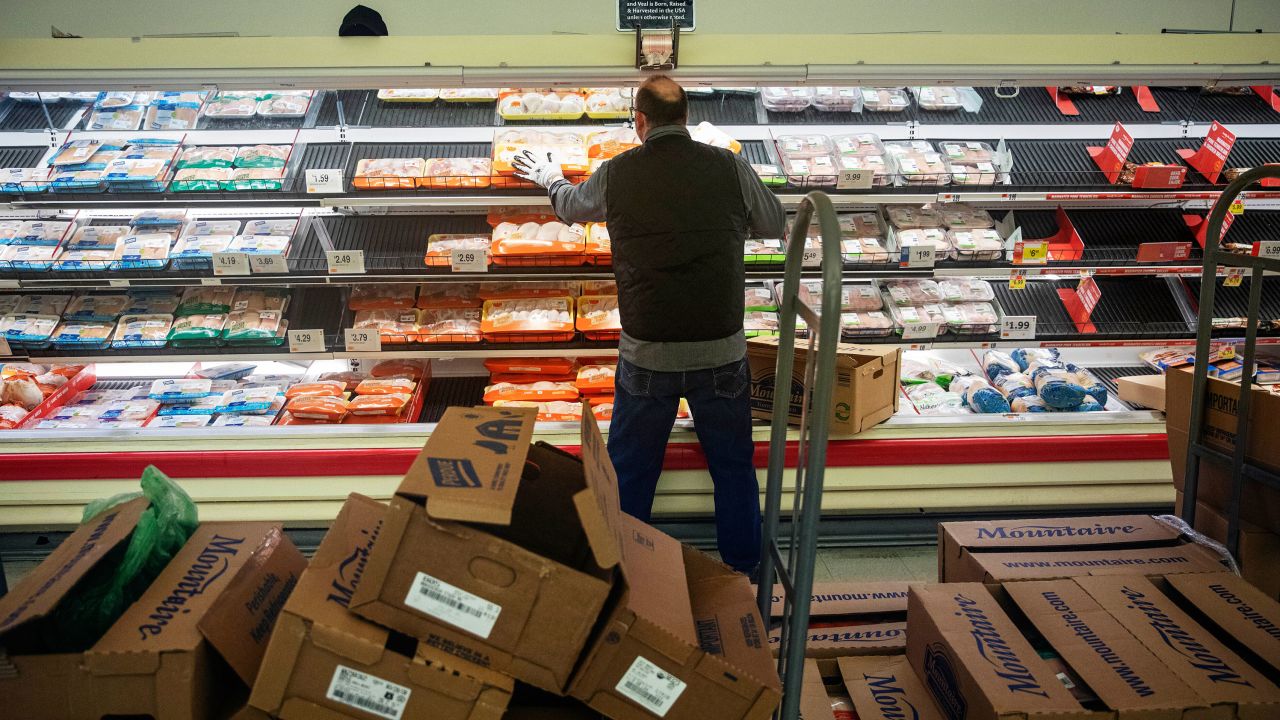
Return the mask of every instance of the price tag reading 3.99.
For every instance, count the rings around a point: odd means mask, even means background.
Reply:
[[[874,180],[874,171],[870,169],[847,169],[841,171],[837,179],[836,189],[840,190],[864,190],[872,188]]]
[[[1001,340],[1031,340],[1035,338],[1037,320],[1036,316],[1005,316],[1001,322]]]
[[[365,258],[362,250],[327,250],[326,255],[329,274],[365,274]]]
[[[487,253],[483,250],[469,250],[457,248],[451,250],[450,259],[451,272],[481,273],[488,272],[488,262]]]
[[[344,330],[344,344],[346,352],[377,352],[381,351],[380,333],[376,330],[356,329],[348,328]]]

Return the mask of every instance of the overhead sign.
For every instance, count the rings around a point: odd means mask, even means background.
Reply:
[[[617,21],[617,30],[621,32],[633,32],[637,25],[642,29],[670,29],[673,23],[683,31],[693,31],[695,26],[694,0],[618,0]]]

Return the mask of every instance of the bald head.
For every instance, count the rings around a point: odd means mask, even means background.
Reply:
[[[650,127],[658,127],[666,125],[686,125],[688,113],[687,97],[682,87],[666,75],[656,75],[645,80],[639,87],[635,96],[635,110],[644,115]]]

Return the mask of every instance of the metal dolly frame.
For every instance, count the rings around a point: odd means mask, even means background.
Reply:
[[[1252,393],[1264,271],[1280,272],[1280,259],[1223,252],[1220,247],[1223,222],[1231,204],[1246,188],[1265,179],[1280,179],[1280,166],[1262,166],[1244,173],[1224,189],[1210,212],[1206,234],[1198,319],[1191,412],[1189,426],[1182,517],[1189,525],[1194,525],[1201,463],[1206,460],[1226,465],[1231,473],[1231,488],[1227,511],[1228,524],[1226,546],[1233,557],[1238,553],[1241,501],[1246,478],[1280,491],[1280,475],[1250,462],[1247,457]],[[1228,454],[1208,447],[1203,441],[1209,354],[1211,347],[1218,266],[1250,268],[1250,285],[1237,415],[1234,453]]]
[[[837,345],[840,339],[842,261],[839,224],[832,202],[824,192],[809,192],[798,206],[787,246],[783,290],[780,305],[780,335],[775,378],[760,570],[757,601],[764,620],[771,617],[773,583],[775,573],[783,588],[784,599],[778,669],[783,689],[781,706],[776,716],[781,720],[797,720],[804,663],[830,421]],[[778,536],[787,451],[788,416],[792,406],[791,382],[795,361],[796,315],[805,319],[808,330],[795,474],[787,561],[783,558]],[[798,298],[803,249],[811,218],[816,214],[821,233],[823,290],[820,314]]]

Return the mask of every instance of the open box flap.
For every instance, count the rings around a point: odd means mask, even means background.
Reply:
[[[425,504],[427,515],[437,519],[509,526],[536,419],[536,408],[516,407],[452,407],[447,410],[428,439],[423,451],[416,457],[397,490],[398,495]]]
[[[875,582],[820,582],[813,585],[810,606],[810,617],[819,617],[900,612],[906,612],[909,585],[908,581],[879,581]],[[772,593],[771,616],[778,619],[783,615],[783,585],[775,584]]]
[[[1124,515],[1069,518],[1022,519],[943,523],[940,529],[959,547],[984,550],[1030,550],[1038,548],[1057,549],[1080,546],[1103,546],[1154,543],[1170,543],[1178,540],[1180,532],[1149,515]]]
[[[130,536],[150,502],[145,498],[141,497],[104,511],[81,525],[20,583],[6,595],[0,598],[0,635],[49,614],[84,576],[105,556]]]
[[[588,489],[575,495],[574,501],[581,523],[598,565],[604,569],[620,564],[621,548],[624,544],[617,476],[610,460],[604,440],[594,416],[588,406],[584,404],[581,423],[581,448],[584,478]]]

